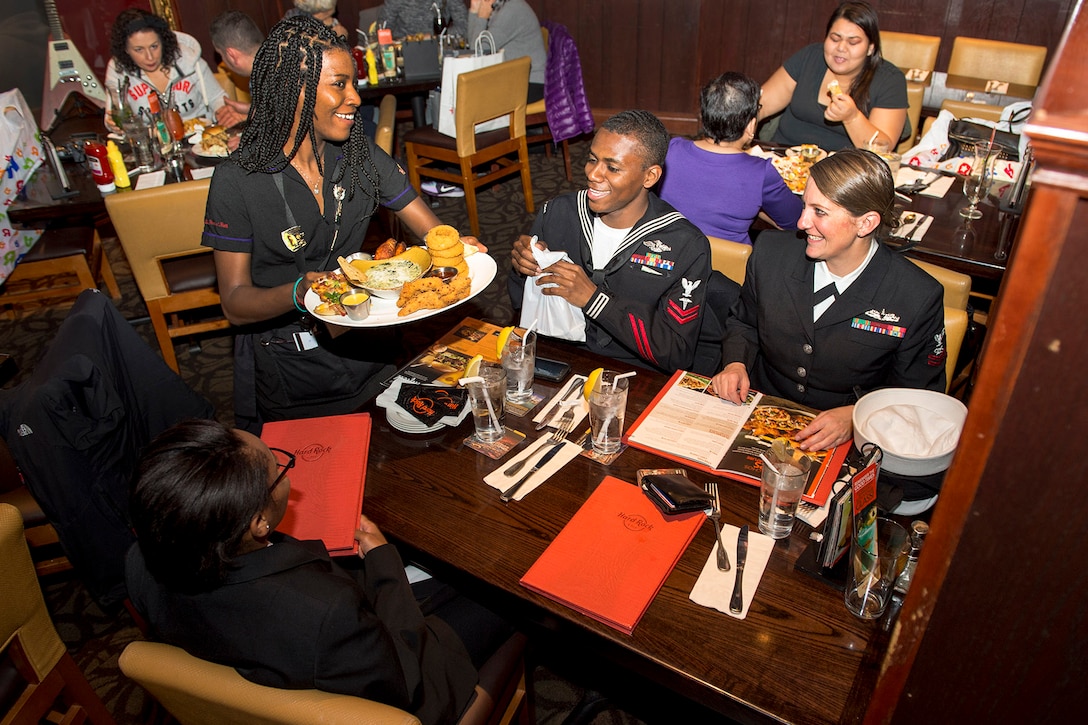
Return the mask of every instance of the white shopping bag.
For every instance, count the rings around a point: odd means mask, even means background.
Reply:
[[[27,230],[15,229],[7,216],[6,209],[20,192],[26,181],[41,164],[43,160],[42,136],[21,92],[17,88],[0,93],[0,152],[2,159],[0,186],[0,260],[0,283],[6,280],[20,258],[28,252],[41,235],[41,230]]]
[[[574,306],[561,297],[552,295],[544,295],[542,291],[545,287],[554,285],[537,286],[535,277],[527,277],[524,283],[524,287],[520,325],[526,327],[536,320],[536,330],[540,335],[578,342],[586,342],[585,318],[582,310]],[[533,244],[531,249],[539,267],[545,269],[560,260],[571,261],[567,253],[539,249]]]
[[[436,131],[452,137],[456,137],[456,128],[455,119],[457,76],[465,72],[476,70],[503,62],[504,58],[504,51],[495,49],[494,40],[489,32],[484,31],[476,38],[473,56],[454,56],[446,57],[443,62],[441,91],[438,115],[434,120]],[[495,130],[509,126],[509,115],[504,117],[476,125],[476,133]]]

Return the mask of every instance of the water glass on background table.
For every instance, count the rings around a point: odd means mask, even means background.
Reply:
[[[797,455],[790,446],[780,446],[775,444],[765,453],[761,479],[758,525],[761,532],[775,539],[787,538],[792,530],[797,510],[811,467],[811,459],[803,454]]]
[[[628,377],[619,377],[621,373],[606,370],[602,372],[588,398],[593,450],[600,454],[611,454],[620,450],[629,383]]]
[[[137,172],[147,172],[158,168],[159,164],[155,156],[154,147],[152,143],[150,127],[138,117],[132,117],[125,121],[122,127],[129,145],[132,151],[133,159]]]
[[[507,375],[504,368],[496,364],[482,363],[479,368],[479,376],[484,379],[482,383],[469,383],[467,386],[477,439],[483,442],[494,442],[500,440],[505,434],[503,422]]]
[[[529,331],[525,339],[520,338],[524,331],[510,335],[501,353],[501,363],[507,374],[506,383],[506,399],[515,403],[524,403],[530,400],[533,394],[533,382],[535,365],[536,333]]]
[[[887,518],[876,518],[875,552],[858,544],[856,536],[852,538],[848,578],[844,596],[845,605],[852,614],[863,619],[877,619],[884,613],[892,594],[894,584],[906,561],[908,553],[906,530],[899,524]]]

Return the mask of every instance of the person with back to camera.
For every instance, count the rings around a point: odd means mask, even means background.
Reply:
[[[750,244],[749,228],[761,211],[780,229],[795,229],[802,207],[801,199],[791,192],[769,159],[747,154],[746,149],[755,136],[756,120],[759,109],[760,87],[754,80],[740,73],[727,72],[705,85],[700,92],[700,130],[695,141],[680,137],[671,138],[659,194],[709,236]]]
[[[449,32],[456,35],[467,36],[467,7],[462,0],[385,0],[380,19],[391,31],[394,38],[404,38],[405,36],[422,34],[434,35],[435,4],[443,13],[443,17],[449,17]]]
[[[358,251],[378,204],[389,207],[419,239],[441,222],[415,193],[400,165],[375,146],[355,117],[361,99],[354,88],[355,66],[347,44],[332,29],[305,14],[280,20],[257,51],[251,82],[252,109],[238,149],[217,168],[211,182],[202,245],[213,248],[222,308],[233,325],[245,326],[235,338],[235,408],[240,427],[255,428],[259,421],[341,414],[352,412],[381,389],[380,383],[390,372],[395,346],[377,331],[336,328],[316,323],[303,306],[306,290],[328,270],[338,269],[338,258]]]
[[[220,14],[212,22],[209,29],[212,43],[225,65],[232,73],[248,79],[252,74],[254,57],[264,38],[260,30],[251,18],[243,12],[231,10]],[[234,122],[225,124],[231,126],[245,121],[251,103],[225,98],[225,104],[232,116],[226,120]],[[237,147],[237,137],[232,137],[233,146]]]
[[[471,703],[478,678],[477,670],[513,632],[509,625],[486,609],[432,579],[410,586],[399,553],[365,515],[355,533],[361,563],[349,556],[342,564],[330,557],[321,541],[301,541],[276,531],[286,512],[291,485],[288,474],[295,461],[291,452],[269,449],[258,437],[211,420],[189,420],[166,430],[150,443],[139,462],[129,504],[137,541],[126,556],[125,571],[129,599],[148,625],[152,639],[183,648],[193,656],[233,667],[246,679],[265,686],[288,689],[313,689],[370,699],[407,710],[428,725],[455,722]]]
[[[134,113],[149,114],[148,95],[153,88],[159,96],[161,108],[165,111],[171,104],[176,106],[183,120],[216,118],[220,125],[228,125],[219,121],[220,114],[225,113],[225,92],[202,57],[200,43],[190,35],[171,30],[166,21],[158,16],[137,8],[129,8],[119,13],[111,28],[110,35],[111,58],[106,69],[105,84],[108,89],[120,90],[127,85],[127,100]],[[112,133],[121,133],[107,111],[104,121]]]
[[[851,149],[831,155],[813,166],[803,195],[805,207],[798,224],[804,235],[785,231],[765,232],[754,249],[740,297],[727,322],[723,348],[724,369],[713,378],[714,391],[721,397],[739,405],[751,389],[823,410],[797,437],[802,450],[824,450],[852,439],[852,406],[860,396],[880,387],[908,387],[945,391],[945,340],[942,286],[926,272],[880,243],[881,232],[896,223],[894,185],[888,165],[872,151]]]
[[[786,145],[813,143],[828,151],[852,147],[893,149],[910,129],[907,120],[908,105],[905,76],[896,66],[882,59],[877,13],[867,2],[844,2],[831,14],[823,43],[807,46],[787,60],[763,85],[761,120],[783,112],[773,140]]]
[[[523,235],[514,243],[508,288],[515,310],[522,307],[527,277],[546,297],[561,296],[585,322],[584,343],[590,351],[630,364],[671,373],[680,368],[710,374],[719,368],[720,336],[710,341],[701,335],[711,308],[707,297],[711,272],[709,243],[702,232],[650,190],[659,180],[670,136],[659,119],[647,111],[628,110],[608,118],[595,134],[585,168],[589,189],[562,195],[544,203],[532,227],[533,238]],[[541,270],[529,246],[535,239],[537,248],[566,253],[567,257]]]

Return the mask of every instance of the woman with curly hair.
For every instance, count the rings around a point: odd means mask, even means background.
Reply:
[[[251,80],[252,109],[237,152],[216,169],[210,188],[203,245],[213,248],[223,311],[233,324],[247,326],[236,347],[235,400],[240,426],[252,426],[245,418],[268,420],[348,413],[378,392],[393,346],[375,331],[356,330],[336,337],[306,314],[303,296],[317,278],[338,267],[337,258],[359,251],[370,220],[380,204],[392,210],[410,231],[420,238],[440,223],[426,203],[417,197],[400,165],[375,146],[355,117],[361,101],[354,87],[355,67],[347,44],[336,32],[308,15],[284,18],[272,30],[256,53]]]
[[[107,66],[105,84],[109,89],[126,90],[128,103],[135,113],[149,113],[148,96],[152,88],[156,91],[164,108],[175,104],[184,120],[215,117],[224,105],[225,93],[201,55],[201,47],[196,39],[184,33],[172,31],[166,21],[158,16],[138,8],[128,8],[118,15],[111,29],[111,59]],[[120,133],[107,112],[104,120],[112,132]]]

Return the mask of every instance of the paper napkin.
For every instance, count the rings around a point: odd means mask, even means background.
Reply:
[[[758,586],[775,545],[775,540],[750,527],[749,531],[748,548],[742,583],[743,610],[738,614],[730,611],[729,606],[737,571],[736,561],[739,527],[722,523],[722,537],[726,544],[732,566],[728,571],[720,571],[716,565],[716,543],[688,599],[699,605],[715,609],[735,618],[744,619],[755,596]]]
[[[485,483],[500,491],[504,491],[527,474],[540,459],[552,450],[552,445],[540,446],[539,439],[528,446],[521,454],[507,461],[503,461],[499,468],[484,478]],[[580,454],[581,448],[573,442],[565,441],[561,445],[562,449],[539,471],[533,474],[521,487],[513,498],[519,501]],[[527,458],[531,458],[515,475],[507,476],[502,473],[516,462]]]
[[[558,397],[569,391],[569,386],[576,380],[580,381],[576,393],[570,393],[566,399],[567,402],[572,404],[575,409],[574,424],[573,428],[577,428],[579,423],[588,416],[588,404],[581,391],[581,385],[587,378],[581,375],[575,375],[567,381],[547,403],[539,407],[539,411],[532,420],[536,423],[540,423],[546,418],[552,426],[556,425],[568,407],[559,402],[553,407],[552,403],[556,401]]]
[[[211,166],[212,167],[199,167],[191,169],[191,175],[193,180],[197,180],[211,177],[215,171],[215,167]]]
[[[933,217],[926,215],[921,215],[916,212],[904,211],[900,218],[900,227],[896,229],[892,236],[897,239],[901,239],[905,241],[920,241],[925,235],[933,221]],[[924,217],[920,224],[919,223],[919,217]]]
[[[158,170],[140,174],[137,178],[135,189],[139,190],[161,186],[165,184],[165,170]]]

